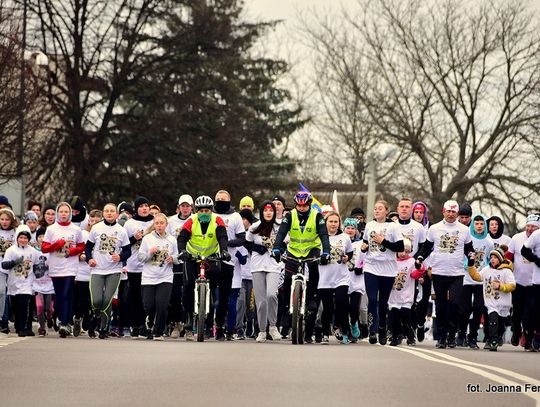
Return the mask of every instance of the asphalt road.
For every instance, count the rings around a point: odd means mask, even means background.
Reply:
[[[344,346],[332,339],[329,346],[317,344],[294,346],[289,342],[268,342],[260,344],[252,340],[225,342],[186,343],[183,339],[160,342],[124,338],[101,340],[84,337],[61,339],[53,335],[43,338],[23,338],[0,335],[0,406],[173,406],[376,406],[502,406],[540,406],[540,387],[532,392],[525,391],[525,383],[540,385],[540,353],[528,353],[505,344],[497,353],[471,349],[435,350],[432,340],[413,347],[402,346],[395,348],[369,344],[365,341]],[[502,384],[520,386],[522,390],[515,393],[487,393],[486,386]]]

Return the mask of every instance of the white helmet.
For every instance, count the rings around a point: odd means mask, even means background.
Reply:
[[[194,204],[196,210],[197,210],[205,208],[211,209],[213,207],[214,203],[212,199],[208,196],[203,195],[198,197],[197,197]]]

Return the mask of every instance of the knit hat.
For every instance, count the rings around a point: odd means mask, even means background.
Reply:
[[[538,214],[534,213],[536,214],[531,214],[527,216],[526,221],[526,225],[531,225],[536,226],[540,228],[540,214]]]
[[[239,206],[241,208],[244,206],[248,206],[252,208],[254,208],[254,202],[252,198],[248,196],[244,196],[240,201]]]
[[[7,197],[3,195],[0,195],[0,205],[2,205],[11,206]]]
[[[285,198],[282,196],[277,194],[272,197],[271,201],[280,201],[285,207],[286,203]]]
[[[264,219],[264,209],[268,207],[270,207],[273,211],[273,216],[270,222],[273,223],[275,222],[276,214],[276,208],[272,200],[266,200],[261,203],[261,204],[259,208],[259,217],[262,223],[268,222]]]
[[[146,197],[142,196],[138,196],[135,198],[134,205],[136,214],[137,213],[139,208],[141,205],[145,204],[149,205],[150,203],[150,202]]]
[[[392,211],[388,213],[387,218],[391,219],[393,217],[399,217],[399,215],[396,211]]]
[[[38,217],[34,211],[27,211],[23,218],[23,222],[25,223],[29,221],[38,221]]]
[[[22,234],[26,236],[30,241],[31,237],[31,232],[28,226],[24,225],[21,225],[17,227],[16,232],[16,240]]]
[[[490,252],[490,256],[496,256],[501,264],[503,263],[504,259],[505,252],[504,251],[501,247],[498,247]]]
[[[364,216],[365,218],[365,213],[362,208],[358,207],[353,209],[352,210],[350,216],[353,217],[360,216]]]
[[[55,211],[56,211],[56,205],[52,204],[49,203],[49,204],[44,205],[43,209],[42,210],[43,215],[47,210],[51,210],[51,209]]]
[[[188,194],[184,194],[180,196],[178,202],[178,206],[179,206],[184,203],[186,203],[190,205],[191,206],[193,206],[193,198]]]
[[[76,210],[80,212],[76,215],[72,215],[72,222],[79,223],[83,221],[86,217],[87,213],[87,210],[84,201],[78,196],[72,196],[67,199],[66,202],[68,202],[73,210]]]
[[[445,202],[443,207],[444,211],[453,211],[458,212],[459,210],[459,204],[454,200],[449,200]],[[471,214],[472,216],[472,213]]]
[[[349,217],[343,221],[343,226],[344,230],[346,227],[353,227],[356,229],[358,229],[358,222],[355,218]]]
[[[41,227],[36,230],[36,236],[35,234],[36,239],[36,241],[38,237],[45,234],[46,230],[46,228]]]
[[[464,202],[459,206],[459,210],[458,215],[463,216],[472,216],[472,209],[470,204],[466,202]]]
[[[118,213],[126,212],[132,215],[134,214],[134,210],[133,206],[124,201],[123,201],[117,206]]]
[[[244,209],[242,209],[239,213],[242,218],[248,220],[250,224],[253,224],[255,220],[255,218],[251,210],[250,210],[246,208]]]

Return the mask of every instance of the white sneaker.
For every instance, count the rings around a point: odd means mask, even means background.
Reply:
[[[195,340],[194,335],[192,330],[186,330],[185,332],[185,336],[184,336],[186,341],[193,341]]]
[[[321,343],[323,345],[329,345],[329,337],[325,335],[326,336],[323,336]]]
[[[269,331],[270,336],[271,336],[273,341],[277,341],[281,340],[281,335],[279,331],[276,326],[270,326]]]
[[[175,339],[178,338],[179,338],[180,334],[179,324],[175,322],[173,330],[171,332],[170,337]]]
[[[164,341],[164,337],[162,336],[154,336],[153,340],[156,341]]]
[[[261,343],[266,342],[266,332],[259,332],[258,337],[257,335],[256,342],[257,342]]]

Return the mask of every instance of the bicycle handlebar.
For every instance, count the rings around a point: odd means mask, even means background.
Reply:
[[[318,262],[320,261],[320,257],[300,258],[286,256],[282,256],[281,259],[287,261],[291,261],[298,264],[301,264],[313,262]]]

